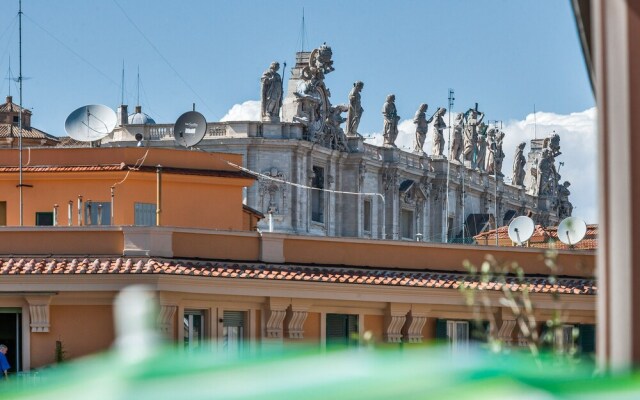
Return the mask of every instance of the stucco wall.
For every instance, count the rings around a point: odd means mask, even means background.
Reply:
[[[56,341],[60,340],[69,360],[108,349],[113,341],[114,337],[114,331],[112,311],[112,307],[103,305],[70,306],[64,305],[51,305],[50,310],[50,316],[51,324],[49,333],[31,333],[31,368],[39,368],[55,362],[55,349]]]

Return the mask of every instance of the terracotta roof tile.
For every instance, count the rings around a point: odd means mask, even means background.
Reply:
[[[552,247],[558,249],[569,249],[569,246],[559,241],[557,233],[557,226],[545,227],[536,224],[534,232],[529,242],[529,247],[548,248]],[[588,224],[586,234],[583,240],[572,248],[584,250],[589,249],[597,249],[597,244],[598,224]],[[496,230],[493,229],[474,236],[475,240],[480,243],[485,242],[490,243],[496,239]],[[499,240],[509,240],[508,231],[508,226],[504,226],[497,229],[497,235]]]
[[[350,268],[282,265],[278,264],[244,264],[146,259],[70,259],[12,259],[0,259],[0,275],[27,275],[50,274],[54,275],[109,274],[146,274],[185,275],[203,277],[218,277],[228,279],[291,280],[362,285],[392,286],[397,287],[457,288],[462,284],[471,288],[495,291],[503,290],[503,286],[508,289],[514,291],[526,289],[534,293],[550,293],[592,295],[596,293],[595,281],[591,279],[564,277],[558,278],[554,284],[547,277],[535,276],[527,276],[523,285],[514,277],[507,278],[505,284],[495,281],[481,282],[472,280],[469,275],[461,273],[448,273],[429,271],[409,271],[375,270]]]
[[[57,143],[59,142],[59,138],[55,136],[49,134],[38,129],[33,127],[22,127],[22,137],[30,139],[45,139]],[[20,133],[19,132],[19,127],[15,125],[11,124],[0,124],[0,138],[4,138],[9,137],[18,138]]]

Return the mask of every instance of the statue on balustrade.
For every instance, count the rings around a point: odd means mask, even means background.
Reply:
[[[416,131],[415,136],[414,147],[413,152],[422,154],[424,152],[423,148],[428,130],[428,124],[432,121],[433,117],[426,119],[426,112],[428,108],[428,104],[421,104],[414,117],[413,121],[416,126]]]
[[[440,157],[443,156],[444,147],[445,141],[443,133],[444,129],[446,125],[443,118],[446,112],[446,108],[440,107],[435,113],[433,117],[433,126],[432,130],[433,132],[432,155]]]
[[[464,115],[464,161],[474,162],[475,161],[478,166],[477,154],[474,161],[474,154],[477,149],[478,129],[484,117],[484,113],[480,112],[476,109],[469,109]]]
[[[275,122],[279,122],[279,115],[282,104],[283,92],[283,83],[281,78],[277,71],[279,70],[279,62],[272,62],[268,70],[263,73],[261,80],[261,113],[262,121]]]
[[[524,149],[526,145],[526,142],[522,142],[517,146],[514,158],[513,167],[512,184],[516,186],[524,186],[525,171],[526,159],[524,155]]]
[[[360,81],[354,82],[354,86],[349,95],[349,104],[347,117],[346,124],[346,132],[347,136],[360,136],[357,131],[363,111],[364,111],[361,105],[361,94],[364,84]]]
[[[456,116],[454,124],[453,131],[451,146],[450,151],[450,160],[460,161],[460,157],[462,153],[463,147],[463,139],[462,135],[463,127],[463,120],[464,114],[458,113]]]
[[[382,112],[384,119],[383,133],[385,146],[398,147],[394,144],[398,134],[398,123],[400,118],[397,114],[397,110],[395,104],[395,95],[391,94],[387,96],[386,101],[383,106]]]

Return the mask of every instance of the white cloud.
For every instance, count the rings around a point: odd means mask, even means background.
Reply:
[[[504,147],[505,157],[503,171],[505,175],[510,176],[515,149],[518,143],[527,141],[526,153],[530,148],[530,140],[534,138],[534,133],[539,138],[547,137],[554,132],[559,134],[562,154],[556,158],[556,168],[560,168],[561,182],[567,180],[571,182],[571,193],[570,200],[574,206],[573,215],[584,219],[589,223],[597,223],[598,196],[597,167],[596,107],[582,111],[564,115],[546,112],[536,112],[534,120],[534,114],[527,115],[525,119],[520,121],[510,121],[503,127],[506,134]],[[564,162],[563,166],[559,166],[559,162]]]
[[[535,137],[542,138],[548,136],[555,132],[561,136],[561,155],[555,160],[561,176],[561,182],[567,180],[571,182],[571,193],[570,200],[574,206],[573,215],[584,219],[589,223],[597,223],[598,195],[597,191],[596,112],[596,107],[566,115],[547,112],[539,112],[527,115],[524,120],[512,120],[503,125],[503,129],[506,134],[503,147],[506,157],[503,163],[503,172],[509,182],[512,172],[513,157],[517,145],[523,141],[527,142],[525,154],[530,150],[530,140]],[[395,144],[400,148],[406,151],[412,151],[415,132],[415,126],[411,118],[400,121],[398,126],[399,134]],[[383,139],[381,132],[365,135],[369,144],[382,145]],[[431,154],[431,127],[424,146],[427,153]],[[453,121],[456,113],[452,113],[451,120]],[[559,162],[564,162],[564,166],[559,166]],[[445,122],[450,120],[445,116]],[[449,136],[446,131],[445,137]]]
[[[220,121],[259,121],[261,118],[261,102],[256,100],[248,100],[241,104],[237,104],[233,105],[229,111],[222,117]]]

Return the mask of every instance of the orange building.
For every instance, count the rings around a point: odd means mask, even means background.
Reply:
[[[59,225],[152,225],[233,230],[250,230],[262,215],[258,212],[242,206],[242,189],[253,184],[253,177],[228,165],[222,159],[238,164],[242,161],[241,155],[213,154],[184,150],[129,148],[35,148],[25,150],[23,158],[23,226]],[[18,152],[13,149],[0,149],[0,225],[20,226],[20,208]]]
[[[0,149],[0,201],[5,202],[7,227],[0,227],[0,341],[9,345],[8,357],[15,370],[26,371],[53,363],[60,357],[74,358],[107,349],[113,341],[112,303],[117,292],[130,284],[146,284],[156,292],[159,302],[158,329],[184,351],[205,347],[218,354],[231,351],[257,351],[261,348],[306,343],[322,348],[333,343],[355,345],[367,331],[376,342],[413,344],[441,337],[460,349],[468,344],[474,312],[457,289],[461,286],[483,289],[490,304],[489,329],[506,344],[523,344],[512,311],[501,302],[502,289],[519,290],[526,287],[531,294],[539,329],[560,307],[563,311],[563,332],[579,329],[582,350],[592,352],[595,311],[594,252],[560,251],[557,260],[560,269],[557,280],[548,280],[541,249],[451,245],[427,243],[301,236],[252,231],[246,217],[261,217],[242,207],[242,191],[254,179],[230,167],[222,158],[239,164],[241,155],[214,155],[184,150],[150,149],[130,148],[32,149],[24,173],[24,228],[18,226],[16,151]],[[479,265],[488,252],[501,261],[517,262],[528,274],[523,282],[476,281],[461,268],[465,259]],[[159,205],[160,227],[150,223],[135,212],[137,203]],[[46,218],[36,214],[50,211],[58,203],[57,226],[36,226]],[[94,204],[113,204],[113,225],[105,212],[97,225]],[[73,201],[72,227],[61,205]],[[77,224],[77,198],[82,195],[83,224]],[[110,203],[110,189],[116,182],[114,200]],[[159,177],[155,165],[163,165]],[[89,198],[93,207],[86,209]]]

